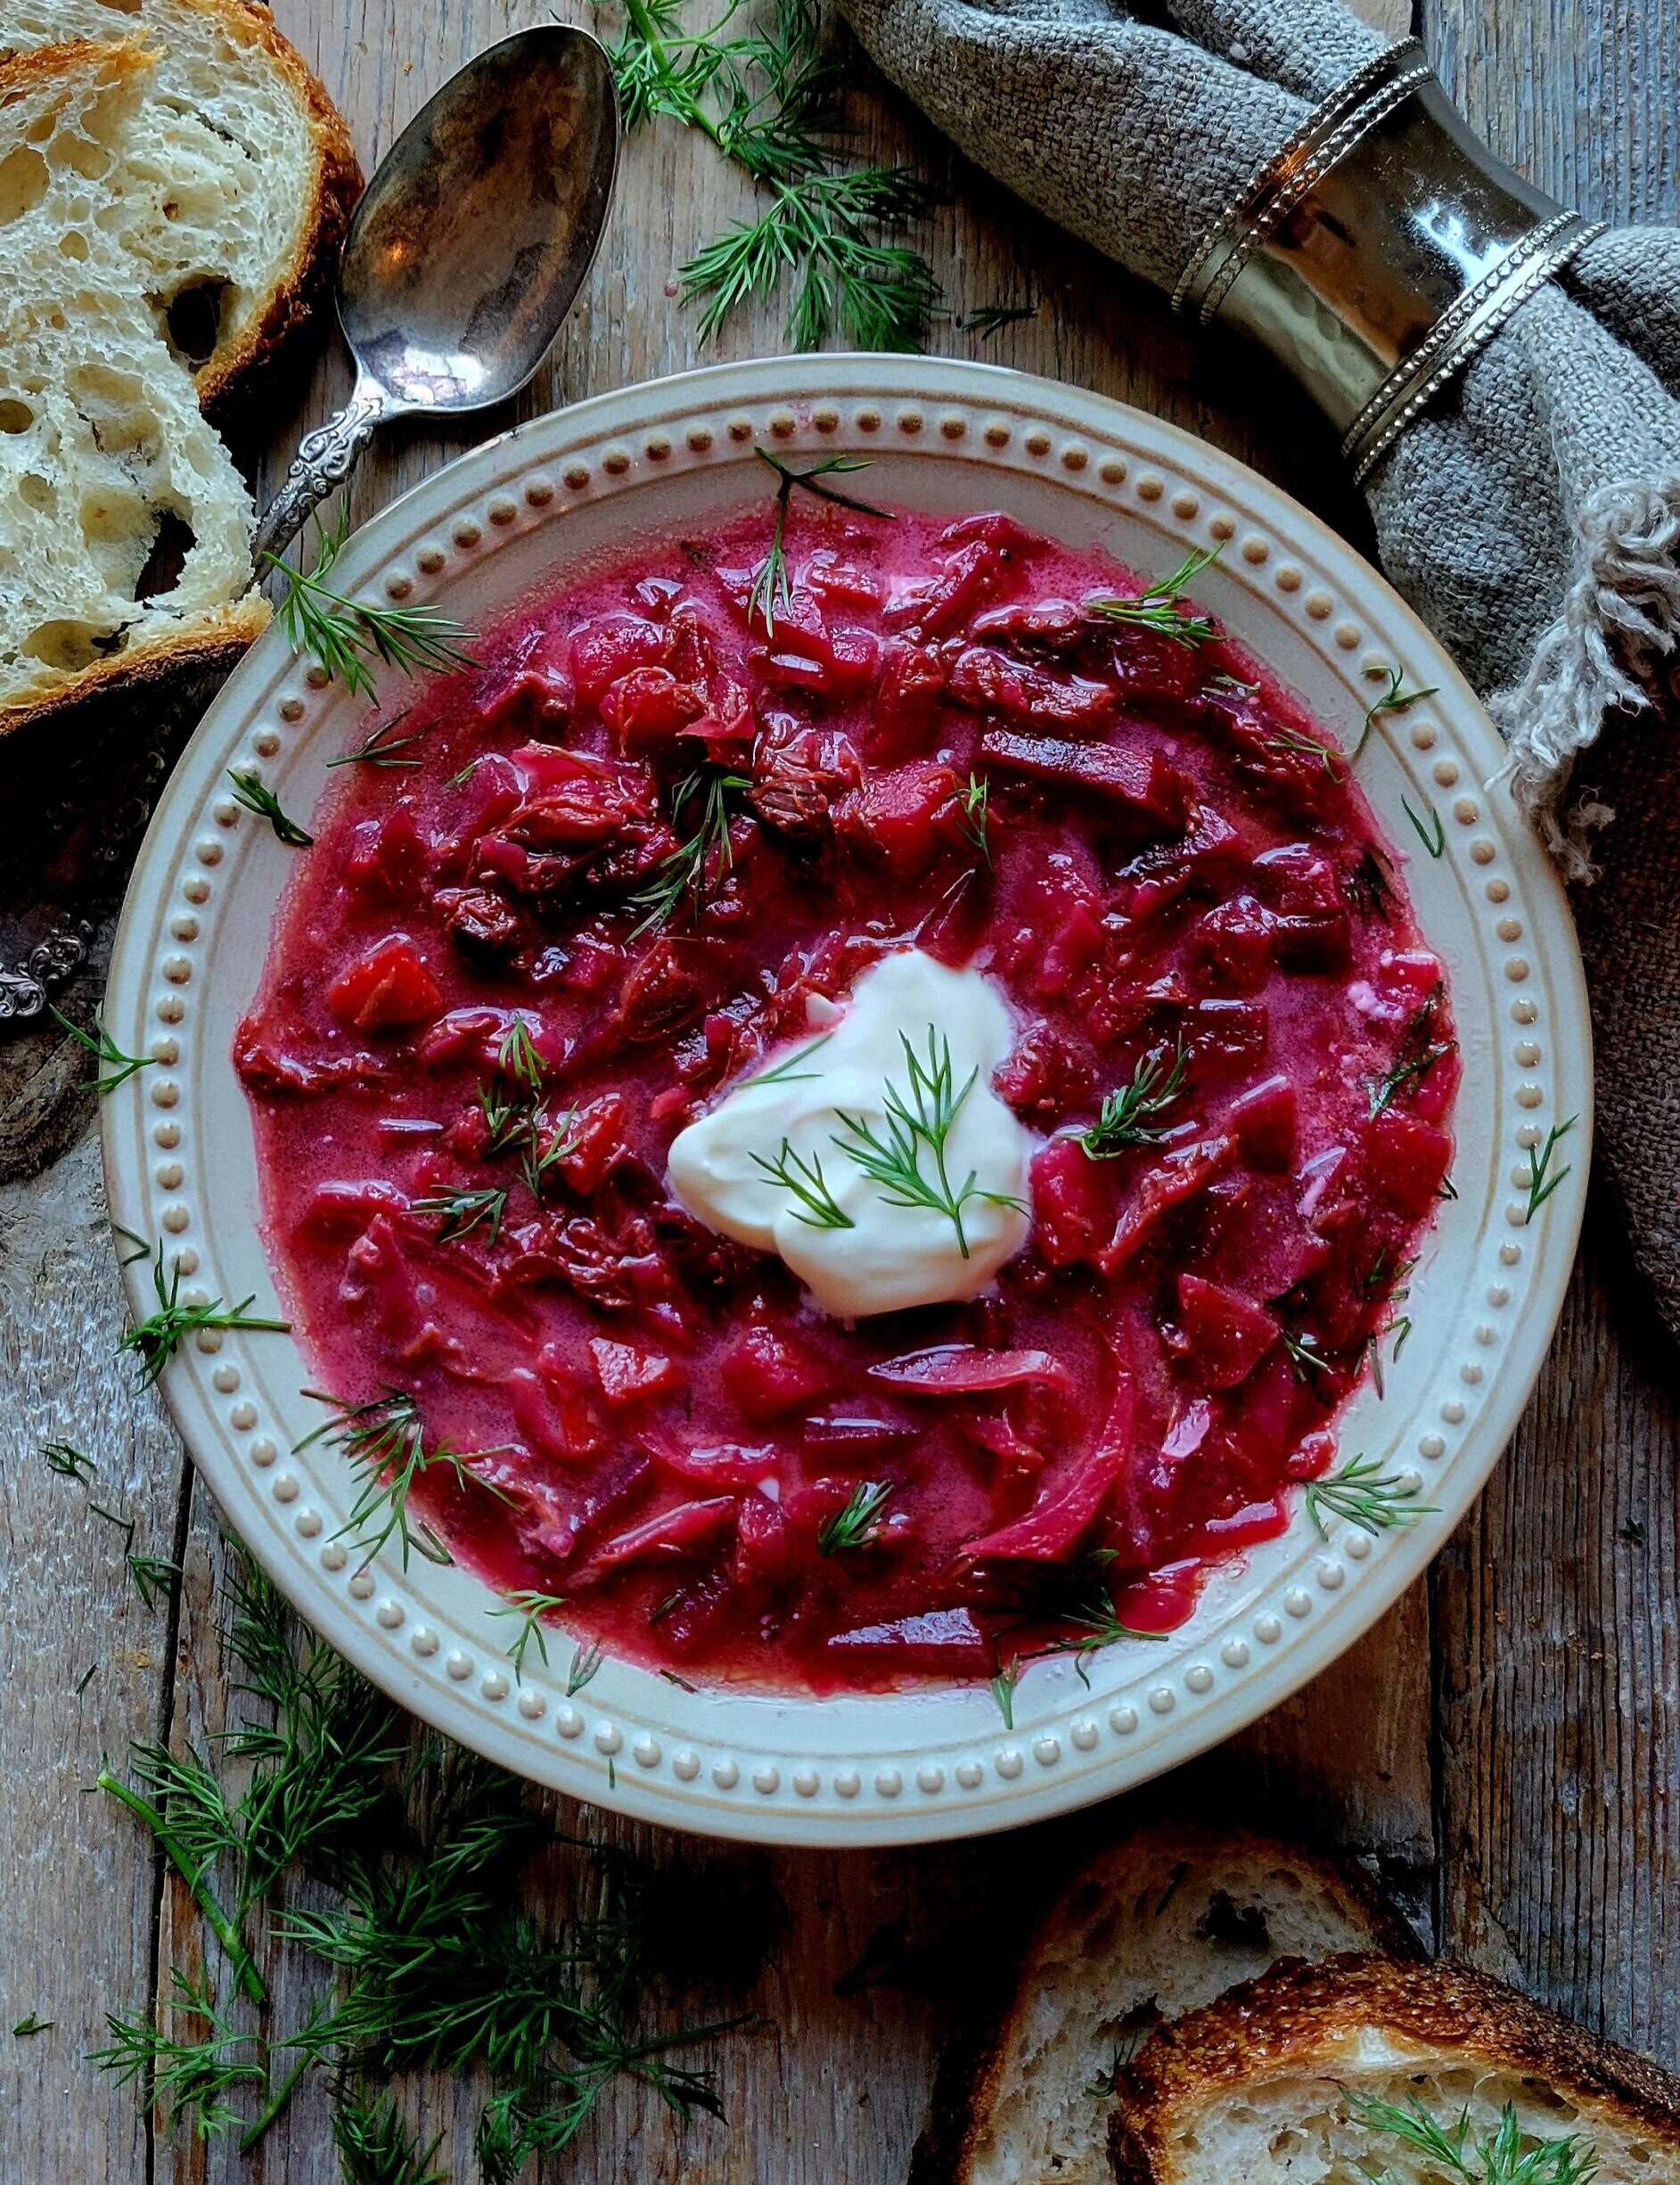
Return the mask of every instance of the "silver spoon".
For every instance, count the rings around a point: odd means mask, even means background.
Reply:
[[[357,370],[348,405],[304,439],[286,480],[258,524],[252,549],[256,566],[287,546],[316,505],[346,480],[378,424],[400,415],[473,412],[510,398],[535,375],[591,267],[604,227],[617,163],[619,125],[615,84],[604,48],[585,31],[555,24],[527,30],[486,49],[453,77],[411,120],[380,166],[356,208],[341,251],[337,295],[340,321]]]

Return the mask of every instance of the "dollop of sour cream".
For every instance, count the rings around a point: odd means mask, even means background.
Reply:
[[[954,970],[913,948],[890,955],[859,977],[845,1002],[813,1004],[810,1037],[778,1051],[674,1139],[668,1160],[669,1186],[683,1206],[716,1231],[781,1257],[825,1311],[848,1318],[974,1296],[985,1288],[1029,1234],[1028,1165],[1037,1142],[991,1088],[991,1074],[1012,1046],[1012,1015],[999,993],[978,970]],[[906,1148],[920,1186],[872,1176],[866,1134],[889,1153]],[[955,1102],[939,1148],[904,1117],[938,1122]],[[923,1187],[938,1203],[906,1203]]]

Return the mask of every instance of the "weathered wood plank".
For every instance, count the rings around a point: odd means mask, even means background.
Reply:
[[[1444,1940],[1599,2027],[1680,2064],[1680,1668],[1676,1640],[1676,1482],[1680,1458],[1674,1349],[1626,1282],[1613,1220],[1600,1194],[1588,1247],[1552,1359],[1512,1450],[1474,1517],[1437,1568],[1435,1585]],[[1594,216],[1672,221],[1680,201],[1680,130],[1673,89],[1680,76],[1680,17],[1674,9],[1582,0],[1565,7],[1503,5],[1501,0],[1425,0],[1425,34],[1448,86],[1489,142],[1557,194]]]

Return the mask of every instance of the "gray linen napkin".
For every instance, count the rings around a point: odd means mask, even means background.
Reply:
[[[1624,1199],[1633,1246],[1672,1331],[1680,1330],[1680,232],[1644,228],[1608,233],[1587,245],[1561,278],[1542,287],[1381,462],[1366,485],[1385,571],[1461,661],[1511,744],[1515,792],[1571,879],[1592,876],[1588,845],[1618,808],[1622,818],[1596,842],[1600,877],[1577,899],[1598,1039],[1600,1146]],[[1098,0],[840,0],[871,57],[966,152],[1028,201],[1168,292],[1198,243],[1307,114],[1384,43],[1335,0],[1168,0],[1174,29],[1135,19]],[[1567,793],[1573,763],[1591,745],[1594,796]]]

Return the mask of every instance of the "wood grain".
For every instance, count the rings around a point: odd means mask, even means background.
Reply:
[[[1628,1286],[1611,1218],[1598,1209],[1553,1356],[1509,1457],[1471,1522],[1437,1567],[1434,1582],[1442,1940],[1604,2030],[1676,2064],[1680,2051],[1680,1647],[1676,1641],[1676,1477],[1680,1458],[1675,1350]],[[1506,156],[1588,216],[1672,221],[1680,202],[1680,12],[1607,0],[1513,7],[1496,0],[1426,0],[1425,31],[1446,83],[1474,125]]]
[[[1436,1573],[1324,1679],[1165,1793],[1307,1826],[1375,1856],[1446,1940],[1677,2061],[1680,2002],[1660,1970],[1680,1943],[1676,1830],[1680,1739],[1675,1604],[1676,1424],[1661,1340],[1594,1270],[1614,1244],[1588,1252],[1552,1364],[1506,1468]],[[23,1397],[0,1418],[8,1622],[0,1646],[7,1797],[0,1816],[0,2185],[254,2180],[311,2185],[335,2176],[321,2090],[308,2085],[254,2160],[167,2138],[81,2060],[107,2007],[143,2008],[172,1959],[189,1960],[196,1925],[120,1815],[78,1788],[135,1736],[202,1743],[229,1704],[214,1627],[219,1534],[158,1406],[112,1358],[121,1314],[99,1205],[95,1144],[87,1135],[45,1178],[0,1192],[0,1376]],[[617,2093],[555,2176],[632,2175],[658,2185],[894,2185],[903,2175],[951,1998],[996,1938],[1000,1907],[1022,1906],[1127,1818],[1120,1805],[993,1843],[878,1855],[773,1854],[673,1836],[553,1802],[564,1828],[631,1845],[709,1896],[780,1897],[788,1922],[768,1972],[747,1994],[762,2023],[723,2044],[717,2061],[733,2127],[678,2129],[635,2091]],[[914,160],[947,190],[929,243],[955,308],[1034,293],[1045,308],[984,348],[942,322],[932,346],[1071,380],[1152,408],[1255,463],[1358,541],[1369,540],[1362,507],[1337,472],[1330,435],[1292,386],[1250,352],[1192,341],[1157,297],[1030,214],[962,162],[859,62],[848,71],[850,111],[864,146]],[[1677,31],[1664,0],[1430,0],[1425,25],[1490,134],[1549,179],[1611,212],[1672,206]],[[751,204],[751,188],[691,136],[660,127],[629,144],[611,233],[584,299],[521,414],[702,360],[671,278],[692,248]],[[370,168],[411,111],[471,51],[548,12],[537,0],[278,0],[278,20],[326,78]],[[123,1576],[120,1538],[34,1455],[55,1433],[99,1454],[102,1486],[143,1516],[143,1546],[184,1565],[179,1616],[147,1615]],[[256,466],[267,483],[348,382],[337,353],[277,407]],[[470,440],[414,432],[383,442],[354,489],[359,517]],[[447,2132],[453,2177],[468,2179],[472,2087],[411,2089],[423,2129]],[[732,327],[717,355],[771,353],[783,344],[774,309]],[[267,1949],[281,2021],[307,2008],[298,1970]],[[1405,0],[1367,0],[1361,9],[1397,35],[1409,26]],[[59,2024],[35,2041],[8,2042],[4,2029],[29,2010]],[[1637,1518],[1644,1545],[1618,1538]]]

